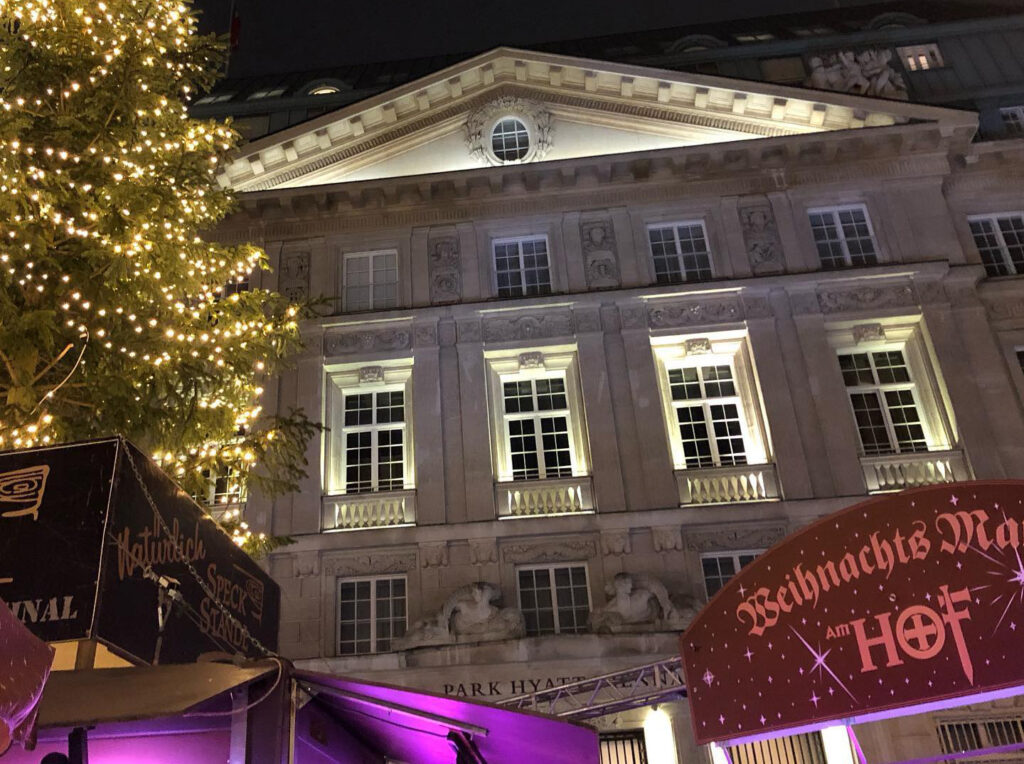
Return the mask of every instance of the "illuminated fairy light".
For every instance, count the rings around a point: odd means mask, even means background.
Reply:
[[[0,69],[5,75],[0,105],[0,273],[8,310],[2,321],[8,339],[0,353],[0,448],[26,448],[118,432],[150,446],[162,467],[195,494],[207,476],[232,473],[244,484],[256,464],[286,465],[268,481],[277,491],[291,487],[311,425],[300,415],[275,421],[262,414],[262,378],[279,370],[285,358],[299,348],[299,308],[279,295],[256,290],[224,297],[224,285],[241,283],[268,266],[265,254],[254,246],[223,246],[202,237],[228,213],[232,200],[216,178],[238,138],[230,126],[188,117],[187,99],[211,86],[221,56],[212,40],[198,35],[191,5],[177,0],[153,0],[142,5],[131,0],[0,0]],[[243,545],[262,540],[233,514],[226,527]]]

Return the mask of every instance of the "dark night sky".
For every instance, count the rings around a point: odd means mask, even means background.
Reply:
[[[534,43],[695,24],[733,18],[752,17],[860,4],[866,0],[586,0],[336,0],[235,0],[241,23],[240,45],[232,58],[230,75],[240,76],[305,70],[344,64],[394,60],[442,54],[482,51],[502,44],[524,46]],[[230,0],[196,0],[197,7],[204,13],[203,26],[226,32],[230,11]]]

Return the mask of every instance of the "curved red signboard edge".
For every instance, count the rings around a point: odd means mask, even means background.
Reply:
[[[837,719],[849,723],[928,710],[1024,692],[1024,659],[1019,652],[1024,629],[1024,480],[1005,480],[942,484],[874,498],[834,513],[785,538],[744,568],[712,598],[679,639],[696,741],[741,741],[820,728]]]

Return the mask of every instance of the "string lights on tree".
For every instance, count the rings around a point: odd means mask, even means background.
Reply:
[[[210,479],[229,481],[220,498],[240,496],[249,482],[270,495],[294,489],[304,471],[306,443],[316,429],[301,412],[271,417],[262,407],[263,385],[301,345],[298,324],[304,309],[271,291],[235,287],[269,265],[263,251],[251,245],[226,246],[204,237],[231,209],[232,197],[218,182],[219,168],[239,138],[229,125],[189,118],[187,100],[210,87],[220,67],[221,47],[213,37],[198,35],[192,6],[172,0],[0,0],[0,449],[31,447],[121,433],[145,448],[189,493],[205,496]],[[238,542],[253,552],[267,547],[269,539],[250,532],[237,512],[224,520]]]

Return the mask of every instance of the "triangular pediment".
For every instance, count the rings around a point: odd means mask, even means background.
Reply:
[[[731,79],[499,48],[395,89],[247,144],[225,170],[220,181],[241,191],[295,188],[379,179],[465,171],[491,164],[546,162],[759,139],[924,122],[941,123],[944,129],[971,128],[976,118],[968,113],[921,105]],[[495,149],[494,132],[499,122],[510,119],[498,132],[507,136]]]

